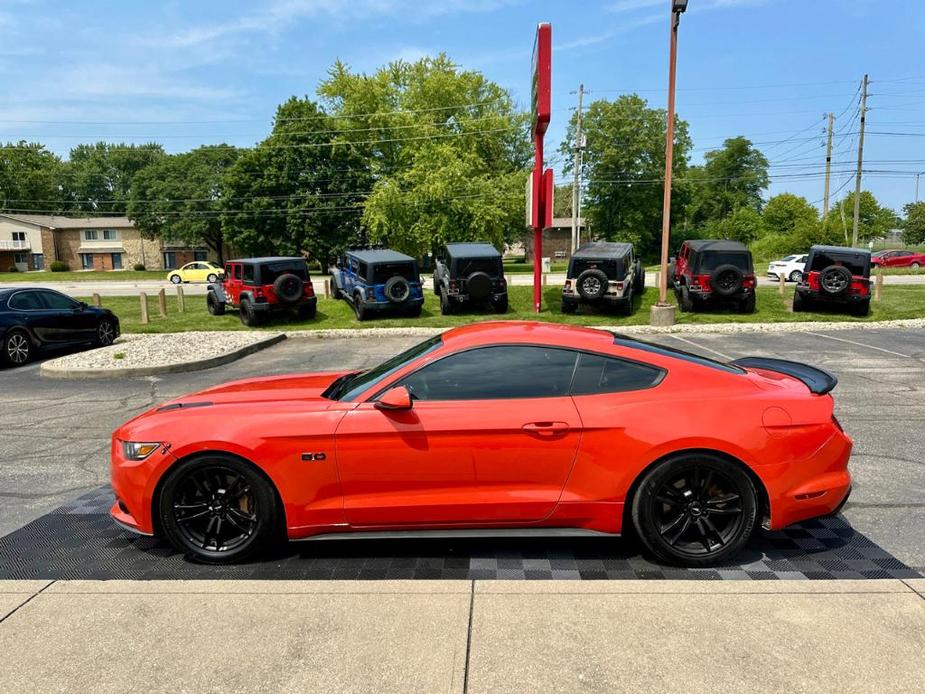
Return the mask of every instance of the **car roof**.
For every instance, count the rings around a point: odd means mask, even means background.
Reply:
[[[365,262],[371,263],[386,262],[405,262],[414,261],[414,258],[390,249],[370,249],[366,250],[348,250],[347,254]]]
[[[294,261],[301,261],[305,262],[304,258],[296,256],[290,256],[286,257],[261,257],[253,258],[233,259],[225,262],[230,263],[250,263],[254,264],[274,262],[285,261],[289,262]],[[196,262],[207,262],[205,261],[193,261]]]
[[[747,248],[743,243],[736,241],[721,239],[712,240],[708,239],[699,239],[695,240],[688,240],[684,242],[689,247],[696,252],[711,251],[735,251],[748,252]]]
[[[454,349],[473,346],[512,343],[535,343],[555,345],[581,349],[610,346],[613,344],[613,334],[599,329],[534,321],[489,321],[469,324],[451,329],[442,334],[443,343]]]
[[[869,256],[871,255],[869,250],[846,247],[819,245],[813,245],[810,250],[811,253],[818,253],[837,254],[861,256]]]
[[[612,242],[597,241],[586,243],[579,247],[573,255],[572,258],[594,258],[604,256],[624,256],[632,252],[632,244],[625,242]]]
[[[446,249],[448,256],[456,258],[489,258],[493,259],[500,258],[501,254],[493,245],[482,242],[458,242],[446,244]]]

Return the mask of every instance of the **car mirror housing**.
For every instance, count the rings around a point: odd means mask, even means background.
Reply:
[[[411,395],[405,386],[397,386],[390,389],[383,394],[375,404],[376,409],[388,411],[411,410],[413,406]]]

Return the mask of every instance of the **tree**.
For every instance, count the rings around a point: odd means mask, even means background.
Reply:
[[[292,97],[278,108],[271,134],[255,148],[244,153],[227,174],[224,185],[227,202],[224,218],[224,228],[229,241],[249,253],[262,254],[297,254],[304,251],[327,266],[336,252],[358,237],[362,204],[373,185],[369,165],[354,146],[339,141],[334,120],[314,101]]]
[[[708,221],[703,230],[703,236],[707,238],[719,238],[739,241],[746,244],[750,243],[755,240],[761,235],[762,227],[762,219],[760,214],[751,207],[739,207],[723,218]]]
[[[553,207],[553,216],[557,218],[571,218],[572,214],[573,190],[572,185],[555,185]]]
[[[134,176],[127,204],[127,214],[146,238],[160,238],[193,246],[204,244],[213,250],[220,263],[224,262],[224,248],[225,238],[222,224],[224,176],[240,154],[237,148],[223,144],[201,147],[186,153],[165,156],[140,171]]]
[[[880,205],[873,194],[868,191],[861,191],[860,195],[858,237],[860,242],[883,237],[891,230],[900,226],[900,221],[894,211]],[[833,231],[846,245],[850,243],[852,238],[854,201],[856,194],[852,191],[832,207],[825,221],[825,226]]]
[[[21,141],[0,146],[0,207],[7,210],[42,213],[53,213],[59,211],[63,205],[60,183],[62,163],[55,154],[46,150],[43,144]]]
[[[739,208],[749,208],[760,212],[762,208],[762,193],[769,183],[767,158],[744,136],[726,139],[721,149],[706,152],[704,166],[692,168],[686,182],[690,191],[691,202],[686,213],[691,223],[697,225],[713,220],[721,219]]]
[[[382,242],[413,255],[434,251],[447,241],[485,240],[499,246],[523,234],[523,217],[525,173],[532,152],[527,134],[527,116],[518,112],[509,93],[477,71],[462,71],[443,54],[412,62],[396,61],[370,75],[351,72],[343,63],[336,63],[319,89],[338,125],[338,141],[348,143],[368,161],[375,179],[361,222],[371,241]]]
[[[916,245],[925,243],[925,202],[915,202],[906,204],[904,208],[905,219],[902,224],[904,242],[908,245]]]
[[[583,201],[595,235],[611,240],[623,240],[635,243],[638,253],[645,257],[655,257],[658,252],[662,218],[663,182],[665,161],[666,111],[648,107],[646,101],[637,95],[621,95],[616,101],[597,100],[590,104],[583,121],[583,132],[587,137],[582,174],[587,185]],[[686,121],[676,119],[673,167],[673,175],[680,178],[685,174],[691,142]],[[559,151],[565,158],[565,173],[572,172],[571,156],[575,135],[577,115],[573,115]],[[672,200],[673,219],[684,208],[685,200],[683,189]]]
[[[817,209],[804,197],[789,193],[784,193],[771,197],[765,204],[762,215],[763,226],[765,233],[782,234],[792,234],[797,227],[815,224],[819,222],[819,214]]]
[[[125,213],[133,178],[137,173],[165,156],[163,148],[160,144],[151,143],[142,145],[99,142],[95,144],[82,144],[71,149],[69,159],[64,165],[63,189],[68,211]]]

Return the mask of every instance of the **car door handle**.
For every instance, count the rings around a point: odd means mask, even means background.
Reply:
[[[556,421],[543,421],[539,422],[533,422],[523,425],[522,429],[528,433],[543,435],[553,435],[562,434],[568,431],[570,427],[566,422]]]

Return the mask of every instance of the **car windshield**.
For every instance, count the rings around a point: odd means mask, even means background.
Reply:
[[[716,251],[703,253],[699,261],[699,270],[702,272],[711,272],[719,267],[723,265],[732,265],[744,271],[751,272],[751,262],[748,252],[726,251]]]
[[[789,255],[781,259],[784,261],[782,262],[787,262],[796,260],[799,257],[796,255]]]
[[[808,270],[818,272],[833,265],[846,267],[854,276],[867,276],[869,273],[869,268],[866,260],[866,256],[847,253],[817,252],[813,254],[811,265]]]
[[[323,397],[333,400],[352,401],[360,394],[397,371],[413,360],[439,347],[442,343],[442,337],[438,335],[414,346],[399,354],[366,371],[347,374],[336,381],[323,393]]]
[[[379,263],[374,266],[373,273],[372,283],[377,284],[383,284],[389,279],[394,276],[399,275],[411,282],[417,282],[419,278],[412,263],[406,262],[397,262],[395,263]]]
[[[305,281],[308,277],[306,265],[304,261],[281,261],[279,262],[262,263],[260,266],[260,276],[262,284],[272,284],[280,276],[284,274],[293,274]]]
[[[623,262],[619,259],[612,258],[607,259],[573,258],[571,262],[571,268],[568,274],[571,277],[576,278],[584,271],[590,269],[598,269],[603,271],[610,280],[617,280],[621,279]]]

